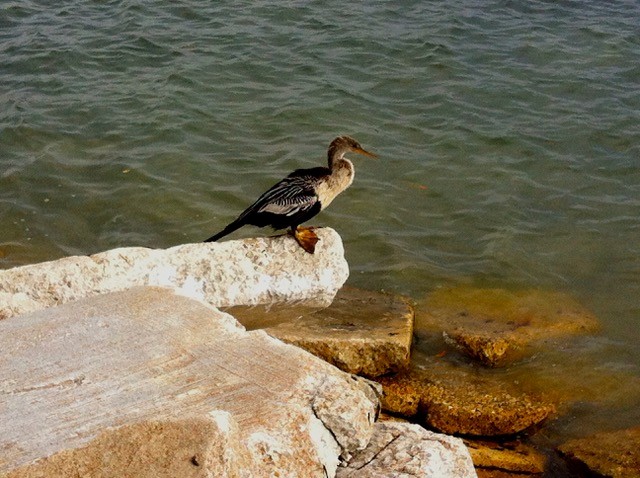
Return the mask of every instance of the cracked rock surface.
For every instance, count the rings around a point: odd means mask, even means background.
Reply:
[[[232,317],[211,307],[162,288],[142,287],[111,293],[0,321],[0,475],[6,478],[82,476],[189,477],[334,476],[340,458],[351,455],[369,443],[378,406],[376,395],[366,381],[358,380],[298,348],[280,342],[261,331],[246,332]]]
[[[376,423],[371,441],[365,449],[354,456],[347,466],[338,469],[337,478],[368,478],[401,477],[405,478],[422,477],[444,477],[473,478],[477,476],[469,453],[461,439],[432,432],[414,424],[399,422],[385,421]]]

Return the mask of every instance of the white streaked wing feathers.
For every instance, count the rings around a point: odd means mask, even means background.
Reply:
[[[252,212],[266,212],[281,215],[290,216],[302,211],[310,209],[318,200],[314,190],[311,188],[307,178],[302,176],[294,176],[285,178],[262,195],[253,206],[249,208]],[[248,209],[245,213],[250,213]]]
[[[317,202],[317,198],[314,196],[300,196],[296,198],[281,199],[276,202],[268,203],[260,208],[257,212],[268,212],[280,215],[290,216],[302,211],[310,209]]]

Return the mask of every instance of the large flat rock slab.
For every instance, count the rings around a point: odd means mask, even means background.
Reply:
[[[0,477],[113,476],[301,476],[316,477],[334,476],[339,461],[367,445],[372,434],[378,403],[375,391],[366,381],[358,380],[298,348],[283,343],[261,331],[246,332],[231,316],[166,289],[145,287],[96,296],[0,322]]]
[[[138,286],[162,286],[178,290],[183,294],[206,302],[214,306],[251,305],[290,302],[306,302],[323,306],[329,305],[338,290],[347,279],[349,272],[340,235],[330,228],[317,229],[319,240],[315,254],[305,253],[291,236],[254,238],[216,243],[186,244],[167,249],[120,248],[89,256],[75,256],[53,261],[0,271],[0,319],[41,309],[100,294],[119,291]]]
[[[370,377],[375,377],[404,370],[409,366],[413,331],[413,308],[405,298],[390,294],[344,286],[337,294],[333,302],[329,307],[318,309],[301,306],[279,306],[264,308],[237,307],[227,310],[248,328],[263,328],[271,335],[308,351],[347,372]]]

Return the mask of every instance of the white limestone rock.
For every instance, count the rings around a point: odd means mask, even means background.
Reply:
[[[349,272],[340,236],[330,228],[317,229],[319,240],[315,254],[306,253],[290,236],[254,238],[216,243],[185,244],[164,250],[135,247],[115,249],[90,256],[73,256],[54,261],[0,271],[0,319],[65,303],[99,294],[124,290],[137,286],[160,286],[173,288],[183,294],[218,307],[304,301],[322,306],[329,305],[338,290],[346,280]]]
[[[106,294],[0,321],[0,475],[4,478],[133,476],[138,477],[248,477],[277,476],[334,477],[341,456],[349,456],[369,442],[379,403],[369,383],[358,380],[302,350],[283,343],[261,331],[246,332],[230,315],[162,288],[138,287],[127,291]]]

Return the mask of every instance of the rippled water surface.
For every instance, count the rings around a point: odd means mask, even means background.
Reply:
[[[313,223],[337,228],[344,240],[354,285],[398,291],[419,298],[438,285],[464,283],[511,288],[538,287],[569,292],[594,311],[603,322],[604,334],[588,347],[600,362],[637,378],[640,373],[640,10],[638,1],[523,1],[405,2],[400,6],[385,2],[219,2],[188,0],[179,2],[73,1],[7,1],[0,4],[0,268],[125,246],[162,247],[205,239],[222,227],[263,191],[291,170],[324,163],[328,143],[336,134],[349,133],[381,158],[377,161],[356,158],[356,183]],[[233,237],[267,233],[248,228]],[[626,409],[631,422],[640,416]]]

